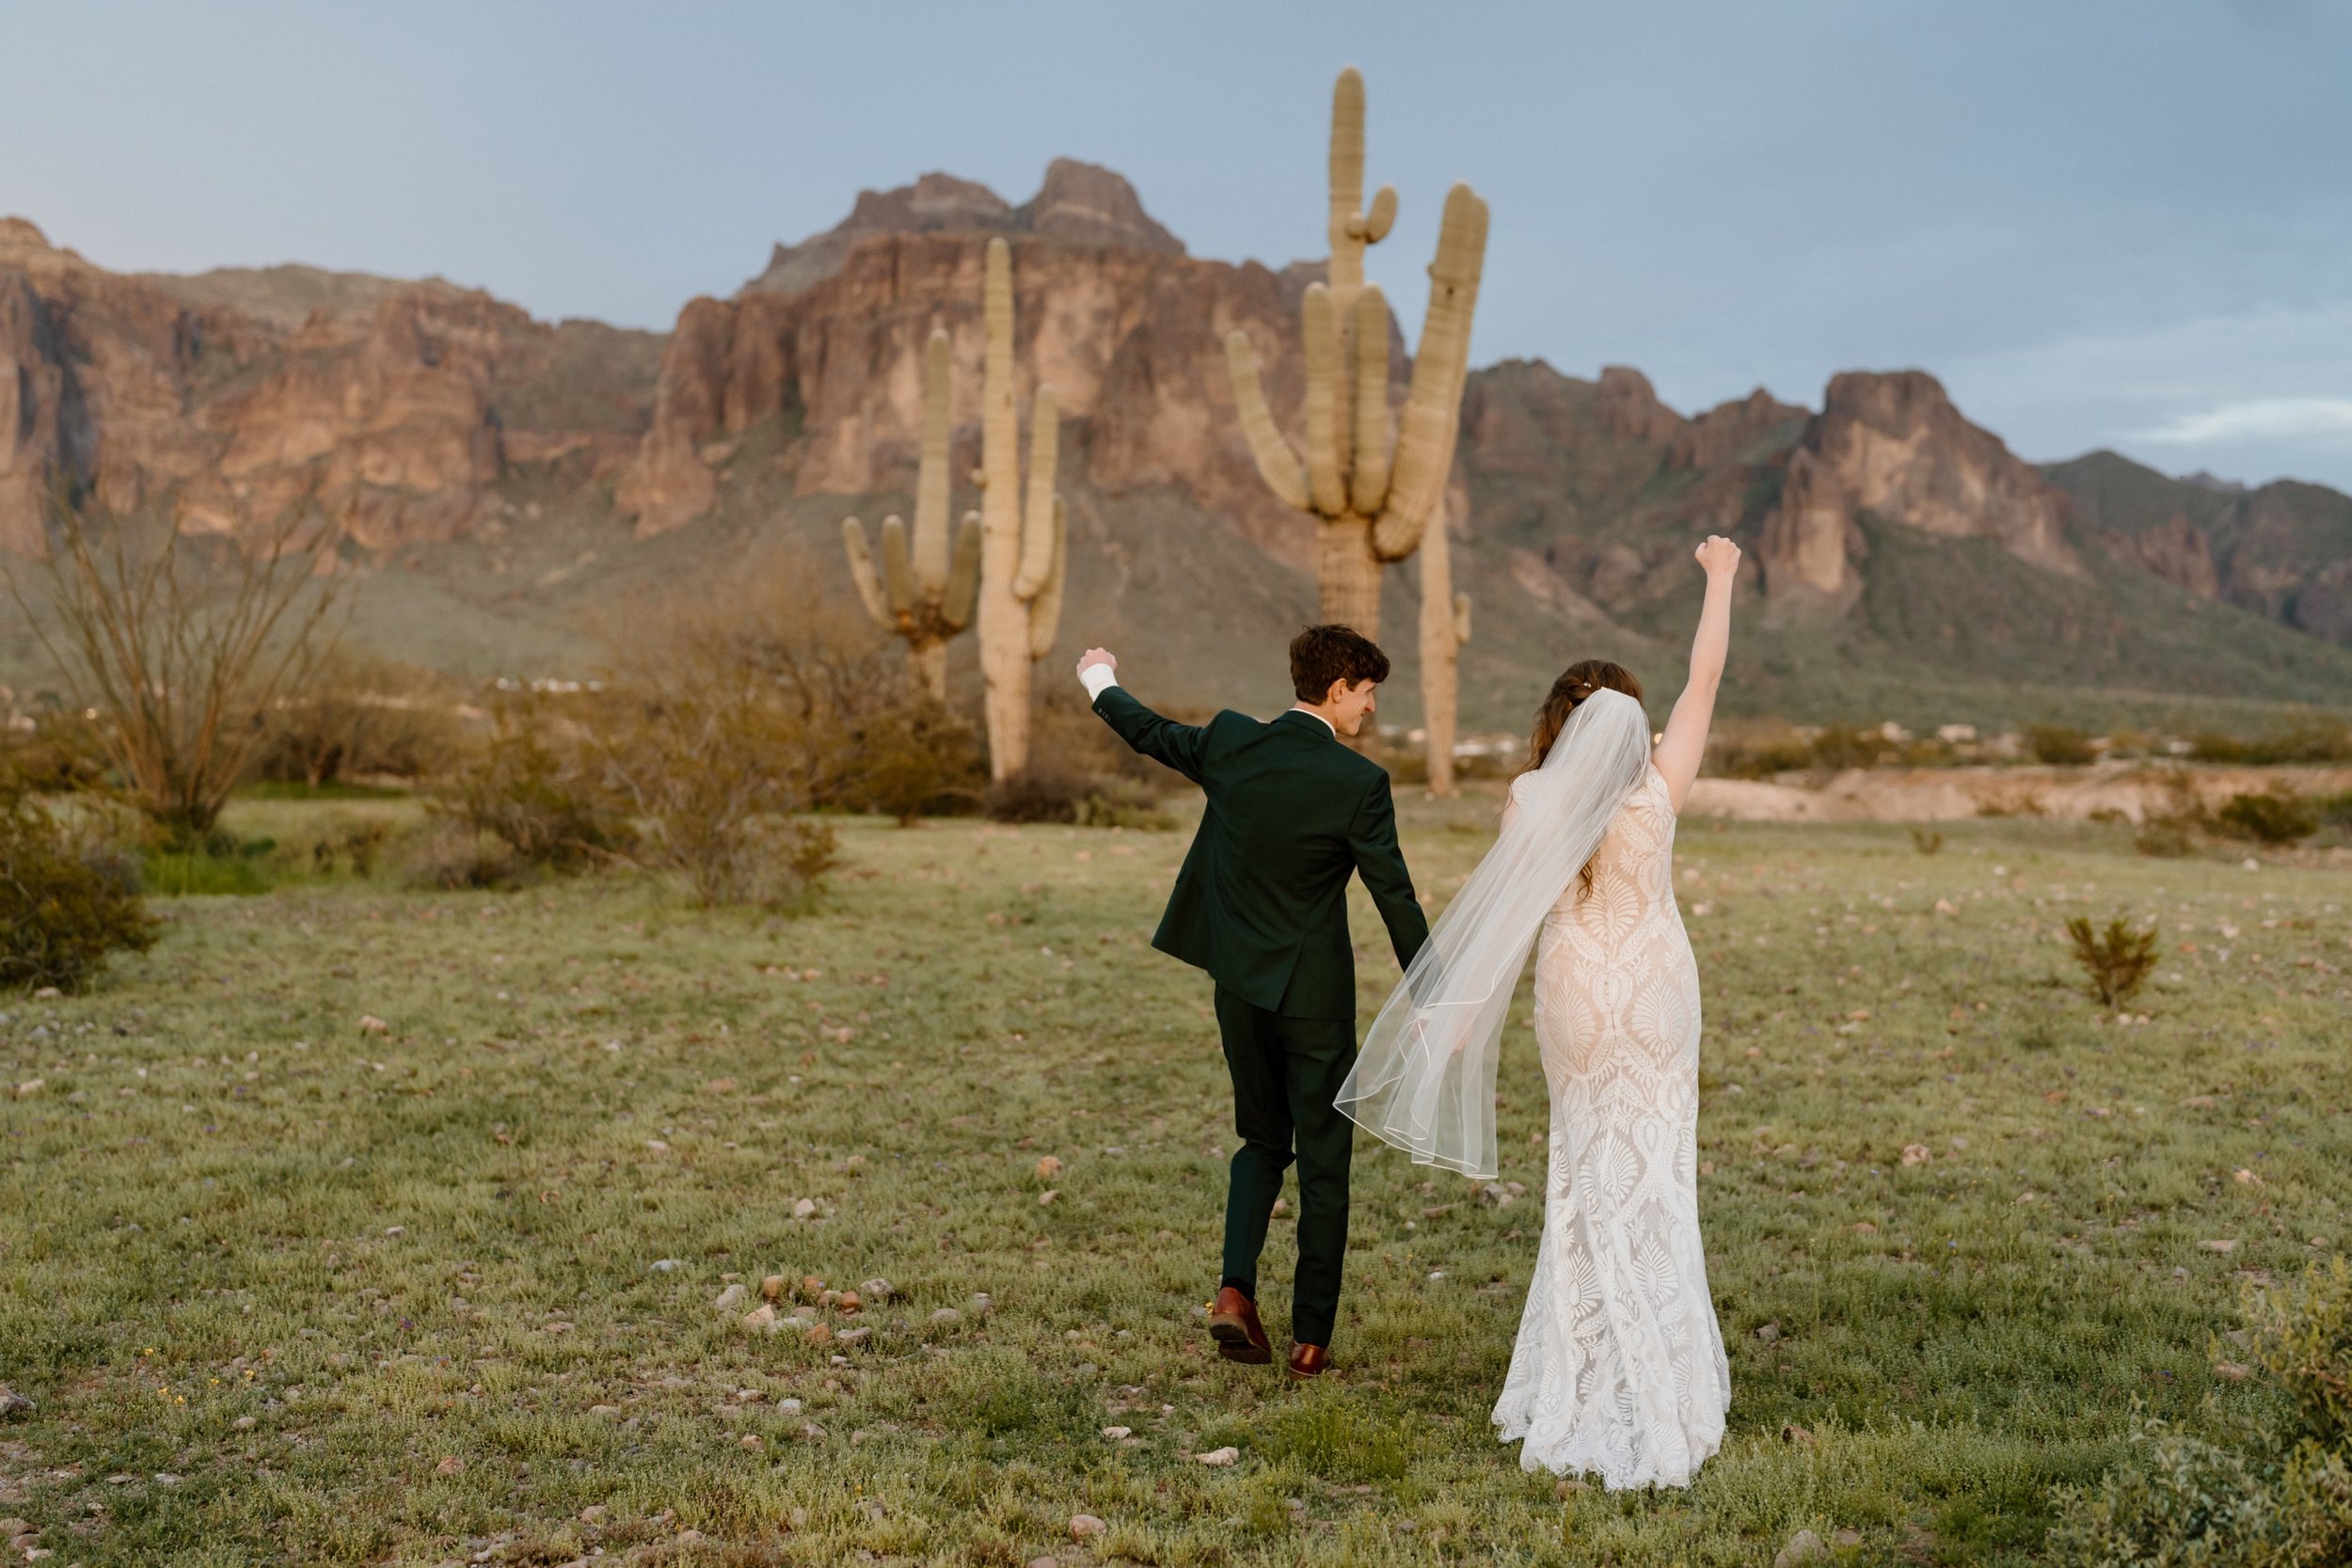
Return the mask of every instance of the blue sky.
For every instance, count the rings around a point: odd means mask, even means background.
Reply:
[[[943,167],[1023,200],[1057,154],[1115,166],[1197,255],[1279,262],[1319,251],[1325,122],[1331,74],[1355,62],[1370,84],[1370,179],[1400,186],[1404,216],[1372,261],[1413,330],[1444,185],[1469,178],[1495,212],[1475,359],[1537,355],[1573,374],[1629,362],[1686,412],[1760,386],[1810,404],[1836,369],[1922,367],[1943,377],[1967,413],[2035,460],[2111,445],[2167,470],[2352,482],[2352,8],[2331,0],[1853,0],[1432,5],[781,4],[159,4],[0,2],[0,213],[19,213],[104,266],[167,271],[290,261],[478,284],[539,312],[665,327],[688,296],[734,290],[771,246],[832,226],[857,193]]]

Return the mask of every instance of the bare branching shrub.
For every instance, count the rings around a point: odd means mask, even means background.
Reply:
[[[2107,1008],[2122,1008],[2141,988],[2156,967],[2156,928],[2136,929],[2121,917],[2112,918],[2103,932],[2096,929],[2086,916],[2070,918],[2066,927],[2074,956],[2085,971],[2090,994]]]
[[[57,624],[54,630],[12,572],[10,590],[83,707],[100,714],[103,745],[132,799],[168,836],[192,839],[209,831],[262,742],[265,717],[278,698],[300,689],[345,578],[332,570],[332,532],[290,515],[261,539],[190,539],[178,525],[95,513],[61,499],[52,510],[45,604]]]
[[[15,773],[0,769],[0,990],[30,990],[53,986],[68,991],[83,990],[114,950],[144,951],[154,942],[158,929],[139,897],[135,863],[110,841],[100,810],[75,802],[72,817],[54,814]]]
[[[263,735],[255,757],[254,773],[262,779],[301,783],[314,787],[344,780],[384,776],[415,782],[445,772],[460,745],[460,726],[453,695],[434,673],[337,645],[322,656],[301,691],[279,697],[262,716]]]

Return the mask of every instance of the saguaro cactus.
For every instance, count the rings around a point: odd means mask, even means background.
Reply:
[[[1441,502],[1426,527],[1420,552],[1422,581],[1420,644],[1428,782],[1432,796],[1450,797],[1456,793],[1454,761],[1457,717],[1458,653],[1470,636],[1470,600],[1452,588],[1447,509]]]
[[[855,516],[843,519],[843,537],[852,575],[862,600],[878,625],[906,640],[913,686],[943,702],[946,694],[946,643],[973,622],[982,556],[979,515],[967,512],[950,547],[948,524],[950,440],[950,340],[945,330],[934,330],[928,341],[923,370],[923,404],[913,537],[899,515],[887,515],[881,529],[882,561],[879,574],[862,525]]]
[[[1039,387],[1033,402],[1025,508],[1022,500],[1018,416],[1014,387],[1014,319],[1009,247],[1002,238],[990,240],[986,255],[984,310],[986,347],[982,403],[981,535],[977,619],[992,776],[1000,781],[1026,770],[1032,663],[1052,650],[1057,632],[1068,562],[1065,504],[1054,488],[1058,436],[1057,402],[1051,387]]]
[[[1397,207],[1393,187],[1382,186],[1368,211],[1362,210],[1364,87],[1358,71],[1343,71],[1334,87],[1330,153],[1329,261],[1327,281],[1309,287],[1301,306],[1307,452],[1303,460],[1278,427],[1264,400],[1255,348],[1239,329],[1227,338],[1228,366],[1240,420],[1260,472],[1278,499],[1320,519],[1318,577],[1322,617],[1377,638],[1382,567],[1412,555],[1441,496],[1451,466],[1488,222],[1487,205],[1467,184],[1455,183],[1446,198],[1424,323],[1406,402],[1392,440],[1388,402],[1388,307],[1379,288],[1363,282],[1363,249],[1388,233]]]

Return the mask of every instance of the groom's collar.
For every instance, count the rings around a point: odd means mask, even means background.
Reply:
[[[1295,706],[1279,717],[1282,719],[1304,719],[1325,729],[1335,739],[1337,736],[1336,728],[1328,720],[1302,706]]]

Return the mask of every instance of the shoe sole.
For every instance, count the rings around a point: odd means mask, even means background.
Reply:
[[[1249,1365],[1263,1365],[1272,1361],[1271,1347],[1261,1347],[1250,1340],[1246,1324],[1236,1318],[1212,1318],[1209,1326],[1209,1333],[1223,1358]]]

